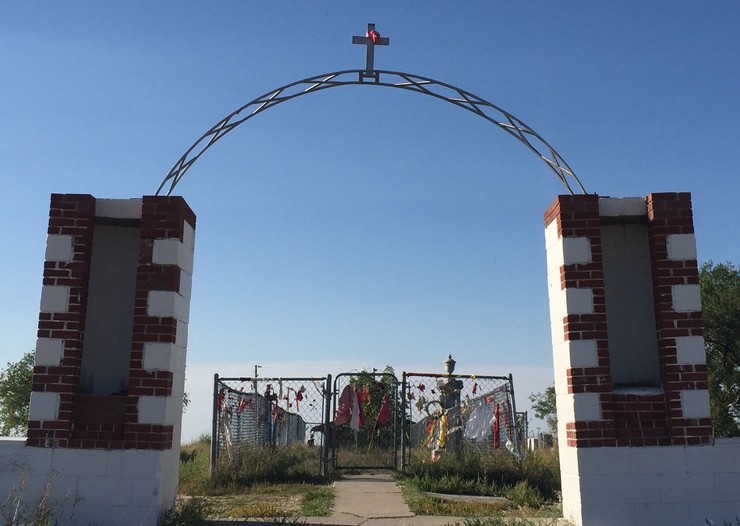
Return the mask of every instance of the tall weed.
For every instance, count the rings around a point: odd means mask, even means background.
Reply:
[[[523,458],[519,458],[505,451],[487,451],[467,450],[458,454],[442,456],[436,463],[422,458],[413,459],[402,476],[423,491],[459,494],[505,496],[512,495],[513,499],[530,506],[537,502],[537,506],[557,500],[560,490],[560,476],[557,452],[544,450],[532,452]]]

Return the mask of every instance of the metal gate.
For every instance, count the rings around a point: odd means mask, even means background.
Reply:
[[[214,406],[212,428],[211,467],[215,466],[217,461],[224,456],[230,460],[237,458],[240,452],[250,448],[269,447],[282,447],[301,444],[310,450],[315,448],[316,458],[321,467],[321,472],[325,475],[329,456],[328,442],[325,438],[325,424],[328,420],[331,399],[330,394],[331,376],[315,378],[268,378],[258,377],[221,378],[217,373],[214,377]]]
[[[330,426],[331,457],[333,466],[338,469],[398,469],[398,452],[401,446],[401,426],[402,406],[397,377],[389,372],[362,372],[358,373],[344,373],[337,375],[334,381],[334,390],[333,419]]]
[[[445,454],[456,453],[469,448],[480,450],[506,449],[515,454],[519,454],[522,441],[522,432],[526,432],[526,415],[516,413],[512,376],[485,376],[404,372],[402,379],[403,419],[404,425],[402,455],[402,467],[414,462],[436,460]]]

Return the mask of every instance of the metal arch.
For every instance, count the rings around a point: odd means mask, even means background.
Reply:
[[[446,101],[471,112],[494,124],[514,137],[538,156],[558,178],[570,194],[575,194],[568,180],[575,181],[582,194],[586,192],[581,182],[567,163],[547,141],[531,128],[515,116],[499,107],[467,91],[449,84],[413,74],[383,70],[374,70],[372,81],[367,81],[367,70],[352,69],[318,75],[288,84],[266,93],[234,111],[218,122],[200,137],[175,164],[159,185],[155,195],[158,195],[169,181],[169,188],[166,195],[170,195],[180,180],[191,167],[215,142],[239,125],[269,108],[297,97],[335,87],[351,85],[375,85],[402,89],[427,95]]]

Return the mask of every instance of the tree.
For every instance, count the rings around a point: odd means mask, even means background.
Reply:
[[[709,381],[710,403],[715,437],[731,437],[740,436],[740,269],[728,263],[715,265],[711,260],[700,267],[700,278],[706,355]]]
[[[34,352],[27,352],[18,362],[8,363],[6,369],[0,372],[0,436],[24,436],[27,430],[28,414],[30,398],[32,387],[32,378],[34,362]]]
[[[557,435],[557,421],[556,398],[555,390],[554,386],[550,386],[545,389],[544,393],[530,394],[529,399],[532,403],[532,407],[536,418],[544,420],[547,425],[549,430],[553,435]]]

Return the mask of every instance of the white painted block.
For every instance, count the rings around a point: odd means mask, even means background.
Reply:
[[[564,383],[562,379],[556,378],[555,380],[556,400],[558,423],[562,422],[564,424],[576,421],[575,412],[575,400],[573,394],[567,394],[567,387],[565,392],[566,394],[562,394],[561,387]]]
[[[138,422],[142,424],[151,424],[174,425],[178,420],[182,411],[182,398],[176,398],[172,396],[166,397],[144,396],[139,397],[138,408]]]
[[[167,265],[174,265],[178,264],[178,258],[179,248],[181,244],[180,240],[176,238],[167,238],[165,239],[155,239],[153,242],[152,262],[156,264]]]
[[[564,290],[566,294],[567,312],[569,314],[591,314],[594,312],[593,299],[593,289],[589,288],[568,288]]]
[[[709,395],[708,390],[682,390],[680,394],[682,413],[684,418],[709,418],[710,414]]]
[[[667,503],[711,502],[714,498],[715,494],[715,475],[708,473],[699,474],[693,473],[675,473],[660,475],[660,485],[661,501]]]
[[[106,466],[108,457],[113,452],[100,449],[95,450],[87,449],[73,449],[59,448],[54,450],[54,455],[52,459],[52,467],[55,471],[69,476],[90,477],[102,477],[106,475]]]
[[[166,404],[166,397],[144,396],[140,396],[138,402],[138,423],[143,424],[165,424]]]
[[[172,398],[177,399],[182,399],[185,391],[184,388],[184,377],[185,379],[184,371],[173,373],[172,390]]]
[[[584,500],[582,506],[581,522],[576,522],[576,526],[646,526],[636,514],[635,505],[616,504],[612,503],[608,504],[603,503],[595,505],[590,504]],[[664,523],[659,526],[669,526]],[[669,525],[672,526],[680,526],[678,525]]]
[[[135,198],[131,199],[96,199],[96,204],[95,217],[117,218],[128,219],[140,219],[142,216],[142,206],[143,200],[140,198]]]
[[[187,322],[189,317],[189,311],[190,303],[188,299],[184,298],[176,292],[172,291],[161,291],[156,290],[148,292],[147,315],[155,317],[174,317],[175,319]]]
[[[563,243],[564,264],[584,264],[592,262],[592,258],[590,242],[587,237],[566,237],[562,239]]]
[[[24,471],[32,476],[40,476],[47,477],[52,471],[52,454],[54,450],[50,448],[29,448],[24,446],[24,455],[27,459],[27,465],[24,470]]]
[[[667,256],[669,260],[697,260],[696,240],[694,234],[673,234],[667,236]]]
[[[645,199],[637,197],[629,198],[613,198],[603,197],[599,199],[599,215],[602,217],[639,216],[647,216],[647,207]]]
[[[131,497],[132,503],[148,503],[153,504],[158,502],[160,489],[158,478],[152,478],[131,479],[134,481]]]
[[[579,467],[579,474],[585,477],[590,476],[617,475],[626,475],[631,473],[631,461],[630,448],[618,447],[605,447],[601,448],[581,448],[577,450],[577,460]]]
[[[635,511],[635,516],[639,518],[638,522],[629,524],[678,526],[692,524],[687,522],[690,512],[690,506],[686,503],[673,502],[671,503],[661,503],[639,504],[634,507]]]
[[[177,320],[177,326],[176,339],[175,344],[180,347],[185,348],[187,347],[188,337],[188,323],[181,320]]]
[[[188,248],[192,251],[194,250],[195,236],[195,231],[193,227],[188,222],[184,222],[183,229],[183,238],[182,242],[184,246]]]
[[[182,413],[183,405],[184,382],[181,378],[177,384],[183,387],[175,390],[177,396],[170,396],[165,398],[165,410],[164,423],[172,425],[178,428],[181,424]],[[176,378],[174,381],[178,381]]]
[[[560,323],[560,330],[562,333],[562,323],[563,319],[567,313],[567,298],[566,291],[561,288],[559,274],[558,277],[548,283],[549,302],[550,314],[552,323]]]
[[[558,376],[559,372],[567,369],[570,365],[570,359],[568,342],[559,340],[557,341],[553,338],[552,346],[553,352],[553,367],[555,372],[555,376]]]
[[[629,463],[631,472],[637,474],[658,474],[662,475],[669,474],[679,474],[687,472],[684,453],[685,448],[681,446],[667,446],[663,447],[639,447],[621,448],[628,450],[630,454]]]
[[[64,340],[51,338],[38,338],[37,340],[35,354],[35,365],[40,366],[59,366],[63,356],[64,346]]]
[[[81,477],[78,482],[78,494],[87,501],[100,505],[109,506],[123,506],[131,504],[132,483],[132,479],[120,477]]]
[[[688,336],[676,338],[677,362],[679,365],[694,364],[702,364],[706,362],[705,342],[703,336]]]
[[[598,367],[598,359],[597,344],[595,340],[571,340],[569,343],[570,367],[575,368]]]
[[[40,311],[44,313],[58,313],[67,312],[68,309],[70,288],[66,286],[62,286],[44,285],[42,288]]]
[[[545,239],[546,249],[548,250],[559,242],[560,238],[558,234],[557,219],[552,221],[546,226],[545,231]]]
[[[672,307],[674,311],[679,312],[701,311],[701,303],[700,286],[697,284],[688,284],[686,285],[676,285],[672,286]]]
[[[74,524],[78,524],[84,526],[96,526],[100,525],[109,526],[157,526],[158,522],[158,517],[162,510],[154,506],[134,505],[130,504],[113,506],[106,504],[99,504],[94,501],[83,500],[75,506]]]
[[[64,235],[50,234],[47,238],[45,257],[45,261],[50,261],[69,262],[73,261],[74,256],[73,243],[73,235]]]
[[[161,470],[161,460],[164,454],[162,451],[148,450],[124,450],[124,467],[121,476],[133,478],[146,478],[159,477]]]
[[[551,273],[562,266],[565,260],[563,244],[562,238],[558,236],[556,221],[553,221],[546,229],[545,233],[546,243],[547,271]]]
[[[33,391],[31,394],[29,408],[29,420],[36,420],[40,421],[49,420],[57,420],[59,411],[60,401],[60,396],[58,393]]]
[[[711,465],[715,473],[736,473],[740,474],[740,438],[716,438],[714,444],[711,450],[712,452]],[[740,500],[740,493],[738,496]]]
[[[185,298],[189,300],[191,298],[192,286],[192,276],[188,273],[181,269],[180,276],[180,283],[179,294]]]
[[[175,373],[184,373],[186,366],[186,349],[183,347],[174,344],[170,365],[170,370]]]
[[[181,244],[179,253],[178,258],[178,265],[186,272],[192,276],[193,271],[194,259],[194,254],[193,249],[191,249],[182,244]]]
[[[550,324],[551,336],[551,340],[554,349],[554,345],[563,345],[565,342],[564,336],[563,325],[562,321],[553,322]],[[556,369],[558,368],[559,363],[555,359]],[[562,320],[562,317],[558,319]],[[555,317],[551,315],[551,317]]]
[[[702,446],[700,447],[692,446],[684,448],[685,464],[688,473],[697,474],[713,473],[716,469],[713,463],[716,457],[715,452],[717,442],[722,439],[716,439],[714,445]],[[733,455],[736,457],[740,454],[736,451]]]
[[[587,421],[602,420],[600,397],[598,393],[578,393],[573,395],[574,401],[575,421]]]
[[[718,502],[733,502],[740,505],[740,473],[718,473],[715,475],[716,485],[715,491],[713,494],[714,500]],[[740,512],[738,512],[738,516],[740,516]]]
[[[143,363],[143,368],[148,371],[162,370],[167,371],[171,370],[172,356],[174,352],[175,345],[170,343],[147,342],[144,344]]]
[[[740,503],[737,498],[734,502],[719,502],[717,501],[705,503],[690,503],[690,516],[686,518],[686,524],[701,526],[736,526],[739,515],[738,510],[740,507]]]
[[[590,494],[603,495],[609,503],[630,504],[643,504],[660,502],[660,487],[659,482],[660,478],[658,474],[647,474],[639,475],[631,474],[621,475],[608,475],[596,477],[589,477],[583,480],[582,485]]]
[[[155,239],[153,243],[153,255],[152,257],[153,263],[165,265],[176,265],[192,275],[193,267],[193,250],[187,247],[176,238],[168,238],[166,239]]]

